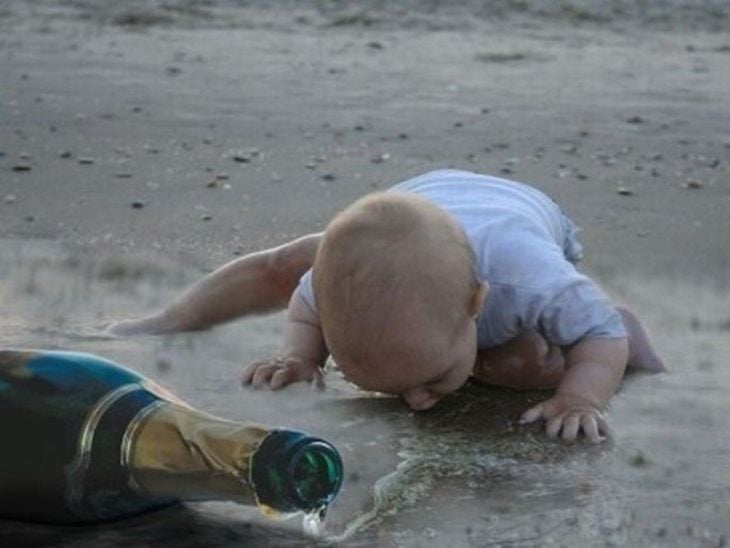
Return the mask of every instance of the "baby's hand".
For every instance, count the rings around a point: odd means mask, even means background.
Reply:
[[[605,440],[608,433],[608,426],[600,410],[588,401],[580,397],[557,393],[551,398],[532,407],[523,414],[520,420],[520,424],[527,424],[543,418],[546,423],[546,433],[551,437],[561,436],[563,440],[570,441],[575,440],[579,432],[583,432],[584,436],[593,443],[599,443]]]
[[[301,381],[314,382],[320,388],[324,388],[324,378],[322,368],[316,363],[310,360],[306,360],[293,356],[287,357],[277,357],[266,360],[255,362],[245,368],[242,379],[242,383],[257,388],[268,384],[271,389],[279,389],[292,383]]]

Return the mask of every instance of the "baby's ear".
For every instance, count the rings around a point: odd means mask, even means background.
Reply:
[[[487,294],[489,290],[489,286],[486,281],[482,281],[472,295],[470,299],[468,312],[469,316],[475,319],[481,314]]]

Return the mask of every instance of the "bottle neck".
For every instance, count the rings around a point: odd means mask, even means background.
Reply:
[[[130,426],[127,443],[123,449],[131,479],[136,489],[154,497],[167,497],[185,500],[229,500],[249,504],[257,503],[249,481],[251,458],[270,431],[264,428],[227,421],[175,403],[163,402]]]

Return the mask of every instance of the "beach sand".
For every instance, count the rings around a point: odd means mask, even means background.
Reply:
[[[329,437],[342,449],[349,476],[327,522],[325,540],[361,546],[543,546],[726,546],[730,533],[726,386],[730,380],[730,109],[730,44],[727,10],[722,3],[608,2],[466,2],[457,9],[440,2],[289,3],[133,2],[111,7],[102,2],[27,2],[0,1],[0,294],[3,304],[0,340],[5,347],[61,347],[99,353],[146,372],[199,407],[223,416],[298,427]],[[554,197],[581,227],[587,254],[584,266],[618,302],[631,305],[647,323],[671,371],[663,376],[633,378],[611,402],[612,442],[599,448],[551,443],[536,429],[520,429],[513,424],[522,409],[541,396],[469,386],[432,412],[416,415],[394,398],[374,398],[354,390],[333,371],[327,392],[298,386],[278,394],[242,390],[236,382],[242,365],[277,351],[281,317],[247,319],[210,332],[174,337],[107,338],[100,331],[106,323],[155,311],[200,276],[236,256],[322,229],[333,213],[357,197],[431,169],[458,167],[531,183]],[[177,545],[307,545],[296,522],[269,523],[254,510],[221,503],[198,503],[88,530],[48,528],[3,522],[0,545],[106,546],[173,542]]]

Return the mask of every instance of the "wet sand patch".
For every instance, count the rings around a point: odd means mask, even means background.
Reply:
[[[432,543],[540,545],[551,542],[685,545],[701,538],[720,543],[726,531],[728,477],[726,416],[729,407],[724,388],[730,379],[725,357],[730,353],[725,327],[730,296],[717,290],[658,280],[620,279],[611,284],[614,293],[643,313],[672,371],[664,376],[631,378],[612,402],[613,441],[598,447],[580,443],[570,445],[546,439],[540,428],[515,425],[521,411],[544,394],[515,392],[470,384],[428,413],[413,413],[397,399],[366,394],[351,387],[333,369],[328,375],[328,389],[323,392],[302,384],[277,393],[240,388],[236,379],[244,363],[277,352],[281,316],[247,319],[207,332],[167,337],[114,338],[103,333],[104,322],[147,312],[166,302],[201,273],[155,257],[94,257],[47,242],[4,241],[0,242],[0,292],[5,312],[0,322],[0,339],[4,347],[61,348],[99,353],[142,371],[202,409],[227,417],[301,428],[332,440],[342,451],[347,473],[344,491],[331,509],[321,541],[390,546],[419,546]],[[269,523],[254,510],[227,503],[196,503],[90,530],[64,530],[5,522],[0,538],[69,546],[98,546],[186,537],[181,546],[243,542],[259,545],[304,542],[298,521]]]

